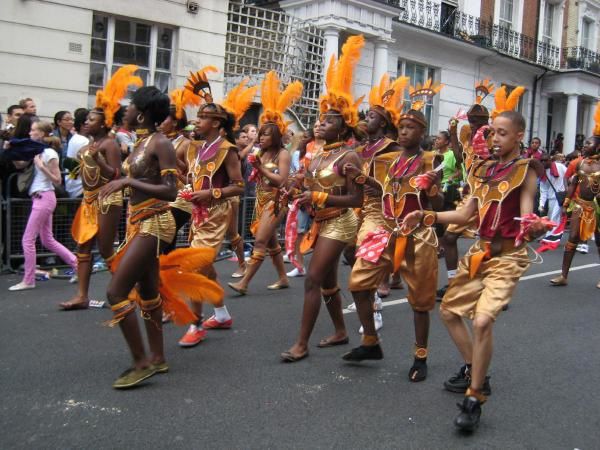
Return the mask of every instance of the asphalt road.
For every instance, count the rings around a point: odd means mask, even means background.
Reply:
[[[441,383],[462,364],[436,312],[433,316],[430,341],[429,378],[415,385],[407,380],[414,338],[410,308],[404,302],[385,306],[383,335],[384,361],[350,366],[339,358],[350,346],[318,350],[314,345],[331,330],[324,307],[313,337],[310,358],[295,364],[280,364],[278,355],[293,343],[298,329],[302,304],[302,279],[293,279],[290,290],[276,292],[265,289],[275,278],[272,266],[267,261],[251,286],[251,296],[228,299],[227,304],[234,318],[234,329],[210,332],[207,340],[194,349],[181,349],[175,344],[184,330],[168,324],[164,337],[171,373],[152,377],[142,388],[117,392],[110,387],[114,379],[131,364],[120,330],[100,326],[111,315],[107,309],[60,313],[55,305],[70,296],[75,288],[64,281],[39,282],[36,290],[10,294],[6,288],[20,279],[14,275],[0,276],[0,393],[1,449],[33,448],[78,449],[91,448],[219,448],[223,449],[404,448],[592,449],[600,447],[600,400],[597,387],[600,370],[600,291],[594,287],[600,278],[599,265],[571,272],[569,288],[549,287],[550,275],[534,276],[559,269],[562,253],[546,254],[543,265],[533,265],[516,291],[510,310],[500,317],[495,328],[495,352],[491,370],[493,395],[484,407],[480,429],[473,435],[457,434],[452,424],[461,396],[444,391]],[[358,321],[354,313],[345,315],[353,346],[359,344]],[[108,275],[93,276],[93,295],[102,298]],[[595,251],[575,258],[574,267],[592,265],[599,261]],[[226,261],[218,263],[220,274],[230,274],[236,265]],[[393,291],[389,301],[404,298],[404,291]],[[340,268],[343,284],[347,279],[348,267]]]

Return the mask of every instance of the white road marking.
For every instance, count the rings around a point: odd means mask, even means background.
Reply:
[[[561,274],[561,269],[552,271],[534,274],[521,277],[520,281],[524,281],[532,279],[540,278],[556,274]],[[407,303],[409,299],[405,298],[381,302],[383,306],[390,306]],[[596,263],[591,263],[593,264],[589,264],[573,267],[569,270],[572,271],[583,270],[600,266],[600,264]],[[343,309],[343,314],[349,314],[355,312],[347,309]]]

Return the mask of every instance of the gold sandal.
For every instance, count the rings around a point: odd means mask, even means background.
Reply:
[[[561,275],[551,280],[550,281],[551,285],[556,286],[567,286],[568,284],[567,278],[566,278]]]
[[[267,289],[272,290],[276,290],[285,289],[289,288],[289,284],[283,284],[278,281],[278,282],[275,283],[268,286],[267,285]]]

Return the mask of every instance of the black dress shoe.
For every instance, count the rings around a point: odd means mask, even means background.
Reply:
[[[342,358],[347,361],[379,360],[383,359],[383,353],[381,348],[379,344],[371,346],[364,346],[362,345],[353,349],[349,352],[343,355]]]
[[[457,373],[444,382],[444,388],[450,392],[459,393],[465,393],[471,383],[471,379],[470,372],[469,368],[464,364]],[[486,375],[484,382],[481,392],[487,396],[491,395],[490,377]]]
[[[463,404],[457,403],[460,413],[455,417],[454,423],[461,431],[473,431],[478,427],[481,414],[481,404],[477,398],[469,396],[464,398]]]

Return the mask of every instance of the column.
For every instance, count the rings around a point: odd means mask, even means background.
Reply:
[[[550,146],[550,142],[547,141],[547,133],[548,103],[548,97],[545,93],[540,95],[539,111],[539,115],[537,121],[538,126],[537,129],[537,135],[542,141],[542,147],[547,150]],[[533,133],[533,137],[535,137],[536,133]]]
[[[577,127],[578,105],[578,94],[567,94],[568,100],[563,135],[564,133],[563,152],[566,155],[574,151],[575,147],[576,131]]]
[[[332,55],[338,55],[339,43],[339,37],[340,29],[336,27],[327,27],[324,31],[325,48],[324,53],[324,81],[326,75],[330,60]],[[324,82],[323,83],[323,91],[325,89]]]
[[[597,101],[598,100],[594,99],[588,105],[588,116],[586,122],[586,128],[584,129],[585,137],[589,137],[593,135],[593,131],[595,126],[594,115],[596,109]]]
[[[374,56],[373,72],[372,80],[372,84],[375,85],[379,84],[381,78],[384,74],[388,72],[388,41],[383,39],[379,39],[375,41]]]

